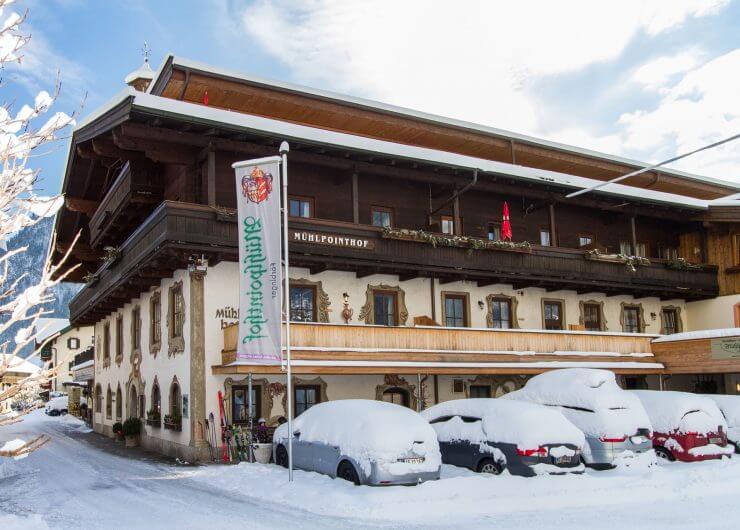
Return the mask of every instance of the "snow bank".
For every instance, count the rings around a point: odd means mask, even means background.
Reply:
[[[682,434],[692,432],[705,434],[716,432],[719,425],[727,431],[727,423],[715,402],[711,399],[695,394],[673,391],[634,390],[630,392],[638,397],[644,406],[656,432],[667,433],[677,432]]]
[[[633,435],[640,429],[652,430],[650,421],[639,399],[618,386],[614,373],[607,370],[573,368],[545,372],[530,379],[523,388],[505,395],[500,398],[558,407],[564,416],[588,436],[614,438]]]
[[[350,399],[325,402],[311,407],[293,421],[293,430],[300,433],[300,441],[323,443],[338,447],[342,454],[353,459],[366,473],[370,473],[373,461],[383,466],[392,474],[401,474],[411,471],[406,463],[401,470],[396,459],[402,457],[417,456],[426,458],[423,463],[413,465],[413,471],[437,471],[442,462],[435,431],[419,414],[405,407],[385,402],[373,400]],[[284,423],[275,431],[273,440],[287,439],[288,434],[288,424]]]
[[[705,456],[726,455],[730,455],[734,453],[734,447],[727,445],[729,446],[722,447],[715,444],[707,444],[707,445],[690,448],[688,451],[689,454],[696,456]]]
[[[584,434],[571,423],[557,410],[538,405],[522,402],[480,398],[447,401],[434,406],[422,412],[422,416],[430,422],[435,419],[452,416],[458,416],[450,421],[432,425],[437,433],[439,441],[467,440],[480,443],[485,441],[514,444],[521,448],[534,448],[553,443],[573,444],[582,449],[585,442]],[[464,422],[460,416],[478,418],[483,421],[471,422]]]

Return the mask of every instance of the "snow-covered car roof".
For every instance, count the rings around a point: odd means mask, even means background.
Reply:
[[[614,372],[606,370],[579,368],[571,368],[546,372],[535,376],[528,381],[522,389],[506,394],[503,398],[561,407],[564,415],[587,435],[596,436],[617,437],[634,434],[641,429],[651,429],[651,423],[639,399],[621,388],[617,383]]]
[[[338,447],[342,454],[352,458],[367,472],[371,462],[395,462],[400,455],[408,454],[412,448],[425,457],[430,467],[439,467],[441,460],[436,434],[433,428],[416,412],[400,405],[375,400],[349,399],[324,402],[313,406],[293,420],[293,432],[300,432],[300,441],[315,442]],[[288,437],[288,424],[286,423],[276,429],[273,440],[277,441]]]
[[[696,432],[704,434],[717,431],[718,425],[727,431],[727,424],[718,406],[712,399],[699,395],[690,393],[673,391],[634,390],[629,392],[637,396],[644,406],[656,432],[669,433],[676,431],[681,433]]]
[[[52,399],[48,401],[45,408],[48,410],[67,408],[68,406],[68,396],[60,396]]]
[[[740,427],[740,396],[736,395],[713,395],[704,395],[704,397],[711,399],[716,403],[723,414],[725,418],[729,428],[735,428]]]
[[[467,440],[480,443],[485,441],[514,444],[521,448],[534,448],[553,443],[567,443],[582,447],[585,442],[584,434],[563,416],[559,410],[529,403],[489,398],[473,398],[448,401],[433,406],[421,413],[424,418],[431,422],[437,419],[453,416],[481,419],[483,421],[474,424],[460,420],[433,425],[440,441]]]

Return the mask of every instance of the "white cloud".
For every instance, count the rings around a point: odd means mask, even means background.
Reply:
[[[258,0],[240,12],[244,27],[266,52],[289,69],[294,80],[412,108],[535,135],[543,136],[541,80],[567,77],[595,64],[617,60],[636,37],[654,38],[675,30],[690,19],[713,15],[727,5],[727,0],[625,0],[618,2],[569,1],[557,2],[528,0],[504,3],[479,1],[445,3],[430,0],[357,2],[343,0]],[[583,126],[564,122],[552,139],[622,155],[658,159],[663,155],[715,136],[737,124],[720,110],[737,106],[730,91],[722,88],[712,61],[699,66],[707,57],[699,47],[625,67],[628,90],[645,87],[661,96],[655,109],[636,110],[629,107],[617,123],[592,123],[595,134]],[[690,169],[721,172],[724,177],[733,160],[700,164],[698,157]]]

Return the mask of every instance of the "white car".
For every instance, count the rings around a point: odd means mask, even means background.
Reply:
[[[585,470],[580,458],[585,442],[584,434],[563,416],[558,410],[540,405],[501,399],[482,398],[446,401],[431,407],[421,413],[436,430],[444,463],[468,468],[477,472],[498,474],[507,469],[512,475],[529,476],[548,474],[581,473]]]
[[[45,413],[50,416],[55,416],[64,415],[68,413],[68,396],[64,396],[52,398],[46,405],[45,408]]]
[[[419,414],[405,407],[381,401],[356,399],[324,402],[313,406],[292,421],[292,447],[294,468],[308,471],[312,471],[347,480],[357,485],[413,485],[429,480],[438,480],[440,475],[441,457],[435,431]],[[273,453],[275,464],[288,467],[288,424],[284,423],[275,432],[273,438]]]
[[[529,380],[523,388],[505,395],[500,398],[525,401],[558,408],[564,416],[585,434],[587,442],[582,455],[585,464],[598,469],[608,469],[619,463],[629,464],[635,457],[652,449],[652,427],[646,411],[637,397],[619,387],[613,372],[599,369],[573,368],[549,371],[535,376]]]
[[[735,453],[740,453],[740,395],[705,395],[705,397],[710,398],[716,403],[727,421],[727,438],[729,443],[733,445]]]

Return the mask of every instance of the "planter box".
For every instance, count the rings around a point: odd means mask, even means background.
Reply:
[[[151,419],[147,418],[145,423],[149,426],[156,428],[160,428],[161,426],[161,418],[155,419]]]
[[[181,432],[182,428],[182,423],[177,423],[164,421],[163,424],[164,428],[170,430]]]
[[[262,464],[268,464],[272,456],[272,444],[268,443],[257,443],[252,445],[255,461]]]
[[[125,436],[125,447],[137,447],[139,444],[139,435],[129,435]]]

